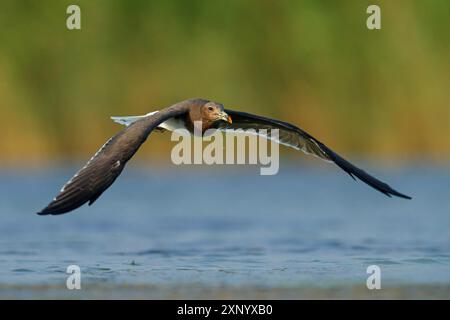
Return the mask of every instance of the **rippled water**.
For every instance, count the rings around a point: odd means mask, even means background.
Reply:
[[[67,265],[80,265],[84,288],[95,285],[172,286],[288,288],[366,285],[366,267],[373,264],[379,265],[382,272],[382,286],[409,285],[450,285],[450,169],[412,166],[401,170],[375,169],[370,170],[403,192],[413,196],[414,200],[389,199],[361,183],[355,183],[337,169],[283,165],[277,176],[258,176],[258,168],[204,168],[200,167],[163,169],[153,166],[128,168],[113,186],[91,207],[86,206],[74,212],[60,216],[39,216],[34,213],[44,207],[77,168],[45,170],[1,171],[0,179],[0,298],[12,286],[23,288],[38,286],[65,286]],[[42,292],[38,290],[30,295],[39,297]],[[20,297],[21,290],[11,294]]]

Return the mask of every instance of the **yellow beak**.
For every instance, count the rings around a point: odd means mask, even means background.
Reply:
[[[221,112],[220,114],[220,118],[219,116],[220,120],[221,120],[225,121],[231,124],[232,124],[232,118],[225,112]]]

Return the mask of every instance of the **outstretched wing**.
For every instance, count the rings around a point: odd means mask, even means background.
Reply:
[[[187,105],[182,104],[170,107],[135,122],[118,133],[106,142],[94,156],[88,161],[86,165],[73,176],[64,186],[59,193],[48,206],[38,213],[40,215],[57,215],[69,212],[81,206],[87,202],[91,205],[97,200],[106,189],[112,185],[112,184],[120,174],[128,161],[145,141],[150,133],[161,123],[170,118],[181,115],[187,112]]]
[[[231,124],[223,122],[219,123],[219,129],[223,130],[232,129],[255,129],[259,135],[263,135],[267,138],[275,141],[279,143],[318,157],[327,161],[333,162],[350,175],[353,179],[357,178],[389,197],[395,196],[407,199],[412,198],[395,190],[385,183],[377,179],[344,159],[322,143],[303,130],[289,123],[248,113],[230,110],[224,110],[231,116],[233,123]],[[270,135],[270,129],[279,129],[279,136],[276,138]]]

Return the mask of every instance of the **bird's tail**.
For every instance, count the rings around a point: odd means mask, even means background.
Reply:
[[[128,126],[133,123],[141,119],[149,116],[159,111],[154,111],[156,112],[151,112],[147,114],[139,116],[112,116],[111,119],[115,122],[123,125]]]

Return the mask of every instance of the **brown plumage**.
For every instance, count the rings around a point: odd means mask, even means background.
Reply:
[[[175,121],[193,133],[196,125],[200,125],[202,134],[209,128],[225,129],[278,129],[280,134],[277,142],[307,153],[313,154],[325,160],[335,163],[353,178],[358,178],[372,187],[388,196],[392,195],[408,199],[409,197],[396,191],[389,186],[348,162],[309,134],[297,127],[289,123],[237,111],[225,110],[222,104],[217,103],[203,99],[191,99],[176,104],[154,113],[145,116],[120,118],[114,121],[127,125],[127,127],[108,140],[100,149],[74,177],[67,182],[60,192],[48,206],[37,214],[42,215],[56,215],[66,213],[75,209],[88,202],[91,206],[122,172],[127,162],[131,159],[153,130],[160,126],[166,129],[170,127],[167,123]],[[266,138],[272,139],[270,135]],[[133,118],[127,121],[126,118]]]

